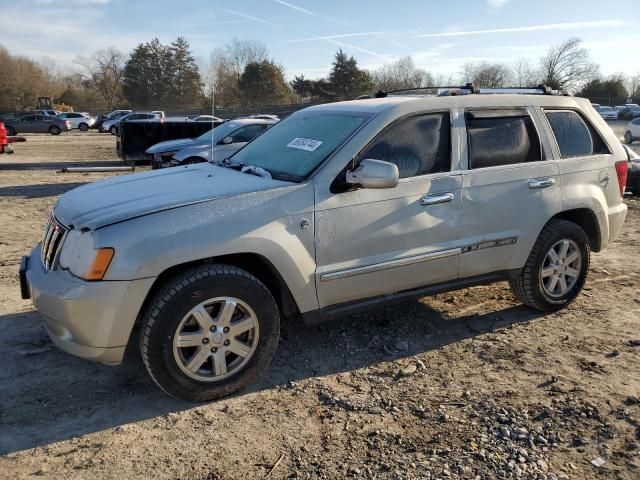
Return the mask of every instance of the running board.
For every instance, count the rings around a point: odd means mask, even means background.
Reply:
[[[409,300],[422,297],[470,287],[484,285],[507,280],[512,277],[512,271],[502,271],[445,282],[389,294],[385,294],[360,300],[351,301],[329,306],[301,314],[302,322],[312,325],[337,318],[367,311],[383,306],[400,303]]]

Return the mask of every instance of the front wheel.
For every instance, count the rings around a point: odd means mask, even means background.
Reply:
[[[630,144],[633,142],[633,137],[630,131],[627,131],[624,136],[624,140],[625,144],[629,145]]]
[[[49,129],[49,133],[52,135],[58,135],[62,132],[61,131],[60,127],[55,126],[51,126]]]
[[[588,237],[582,228],[575,223],[563,220],[555,219],[548,222],[540,234],[529,256],[525,265],[510,281],[511,288],[515,295],[523,304],[542,311],[552,311],[560,309],[572,302],[580,292],[586,280],[589,269],[590,257],[590,245]]]
[[[264,284],[246,271],[227,265],[206,265],[188,270],[167,283],[150,304],[143,318],[140,341],[142,357],[149,374],[159,387],[171,396],[188,401],[208,401],[231,394],[254,382],[270,363],[278,344],[280,327],[280,315],[274,298]]]
[[[89,125],[85,123],[81,123],[78,128],[79,128],[79,130],[83,132],[87,132],[89,129]]]
[[[109,130],[112,135],[117,135],[118,131],[118,129],[116,125],[112,125]]]
[[[17,132],[16,131],[13,127],[9,126],[6,127],[6,132],[8,136],[15,136]]]

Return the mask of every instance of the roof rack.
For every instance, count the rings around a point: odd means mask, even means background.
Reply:
[[[374,98],[384,98],[390,95],[399,94],[410,94],[410,92],[420,92],[427,91],[436,92],[434,96],[450,96],[476,94],[516,94],[539,95],[561,95],[562,93],[546,85],[542,85],[532,88],[511,87],[489,88],[483,88],[475,87],[471,82],[463,86],[437,86],[410,88],[394,90],[385,92],[381,90],[374,94]]]

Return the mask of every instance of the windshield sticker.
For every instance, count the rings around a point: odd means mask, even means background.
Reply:
[[[323,142],[318,140],[303,138],[295,138],[286,146],[290,148],[298,149],[307,151],[312,152],[321,146]]]

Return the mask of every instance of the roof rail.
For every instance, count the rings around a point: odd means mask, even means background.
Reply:
[[[450,96],[474,94],[517,94],[540,95],[561,95],[562,93],[545,85],[540,85],[533,88],[511,87],[489,88],[481,88],[474,86],[471,82],[463,86],[434,86],[410,88],[394,90],[385,92],[381,90],[374,94],[374,98],[384,98],[390,95],[415,92],[431,91],[434,96]]]

